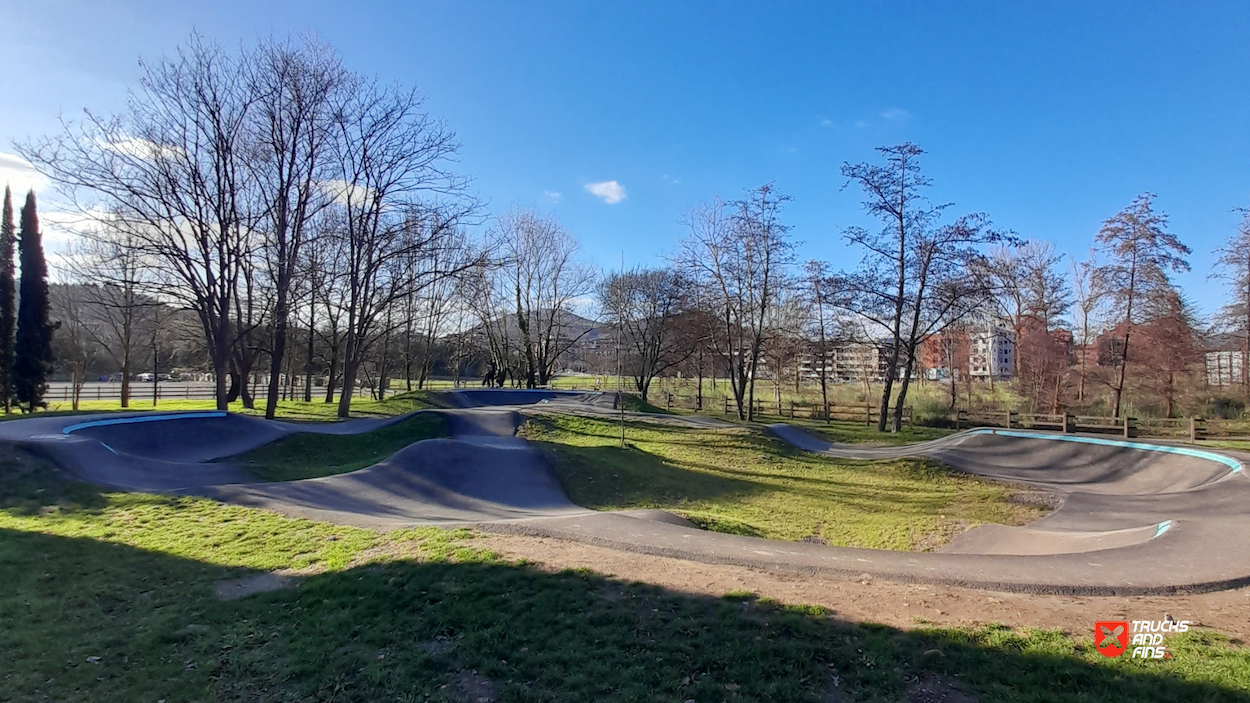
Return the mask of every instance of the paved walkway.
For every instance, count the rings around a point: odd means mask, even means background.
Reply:
[[[938,553],[916,553],[844,548],[705,532],[674,516],[654,511],[608,513],[585,510],[569,502],[540,453],[514,435],[525,413],[560,412],[616,417],[613,394],[477,390],[453,395],[461,409],[444,411],[451,437],[417,442],[374,466],[344,475],[282,483],[257,483],[227,458],[297,432],[351,433],[368,431],[404,418],[323,423],[289,423],[221,413],[155,413],[44,417],[0,423],[0,441],[39,445],[84,479],[124,489],[195,494],[310,518],[383,529],[416,524],[474,524],[488,530],[534,534],[704,562],[740,564],[765,569],[960,585],[1044,593],[1131,594],[1213,590],[1250,584],[1250,483],[1237,454],[1042,433],[974,430],[911,446],[871,448],[830,444],[798,428],[775,424],[769,431],[800,448],[833,456],[866,459],[924,455],[979,475],[1032,485],[1061,498],[1059,510],[1025,527],[986,525],[966,531]],[[626,414],[632,419],[705,427],[724,423],[710,418]]]

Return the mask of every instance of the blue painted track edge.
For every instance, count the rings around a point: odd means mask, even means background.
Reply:
[[[216,418],[223,418],[229,414],[224,411],[196,411],[196,412],[115,418],[89,421],[75,424],[64,427],[62,432],[67,435],[80,430],[94,427],[185,419]]]
[[[1231,457],[1198,449],[1099,438],[987,428],[975,429],[971,432],[993,434],[1021,438],[1045,439],[1111,446],[1183,455],[1216,462],[1229,467],[1233,473],[1242,472],[1244,467],[1241,462]]]

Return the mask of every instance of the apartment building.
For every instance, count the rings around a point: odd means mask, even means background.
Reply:
[[[1015,362],[1015,343],[1013,331],[1003,326],[991,324],[983,328],[972,330],[969,334],[969,375],[974,378],[1008,379],[1014,376]]]

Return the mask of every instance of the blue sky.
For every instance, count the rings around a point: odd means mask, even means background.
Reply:
[[[683,236],[682,213],[717,193],[735,198],[743,189],[771,181],[794,198],[786,213],[803,255],[850,267],[858,258],[840,239],[843,227],[864,223],[857,192],[842,189],[841,163],[873,159],[873,147],[913,140],[926,149],[934,200],[955,202],[955,212],[982,211],[1022,236],[1054,239],[1062,250],[1083,256],[1101,222],[1143,191],[1153,191],[1177,234],[1194,249],[1194,271],[1181,281],[1202,311],[1221,304],[1221,285],[1208,281],[1213,254],[1240,221],[1233,208],[1250,205],[1250,9],[1246,3],[767,3],[409,2],[375,3],[113,2],[0,0],[7,31],[0,48],[0,152],[11,151],[10,141],[53,131],[59,111],[117,110],[138,73],[137,59],[169,52],[194,28],[225,44],[249,41],[259,35],[311,29],[336,46],[350,67],[422,88],[431,112],[445,119],[462,139],[461,166],[496,212],[516,203],[552,211],[580,238],[589,257],[601,265],[657,262]],[[616,180],[626,197],[613,205],[587,191],[587,184]],[[0,155],[0,176],[18,179],[9,163]]]

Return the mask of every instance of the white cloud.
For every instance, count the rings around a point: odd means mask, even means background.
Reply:
[[[543,198],[544,202],[552,203],[552,204],[560,202],[562,198],[562,193],[555,191],[543,191]]]
[[[372,189],[363,186],[355,185],[341,179],[330,179],[319,183],[322,192],[329,196],[342,205],[347,205],[349,201],[356,207],[360,207],[372,193]]]
[[[180,156],[183,152],[180,148],[163,146],[149,140],[140,138],[133,138],[103,143],[105,147],[118,153],[146,160],[153,160],[159,158],[166,159]]]
[[[49,186],[48,180],[36,170],[32,164],[16,154],[0,152],[0,189],[7,185],[11,188],[15,211],[20,207],[28,190],[35,190],[38,195]]]
[[[681,185],[681,180],[669,174],[663,175],[661,181],[669,183],[673,185]]]
[[[38,197],[38,214],[44,247],[50,257],[65,248],[84,219],[90,219],[93,215],[84,215],[56,210],[50,181],[29,162],[15,154],[0,152],[0,191],[7,185],[11,189],[15,221],[19,218],[21,209],[24,204],[27,191],[34,190]]]
[[[859,120],[854,123],[855,128],[864,128],[869,126],[868,122],[863,120]]]
[[[819,123],[822,126],[827,127],[831,127],[835,124],[831,119],[827,118],[822,118]]]
[[[599,198],[608,204],[616,204],[627,198],[625,187],[615,180],[585,184],[586,191]]]
[[[879,114],[883,119],[890,120],[900,120],[910,117],[910,113],[906,110],[899,108],[891,108]]]

